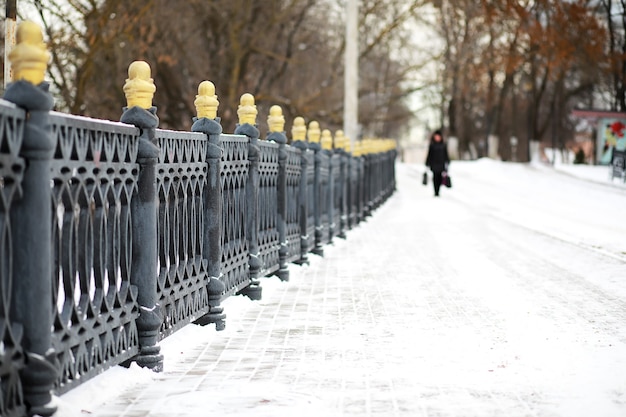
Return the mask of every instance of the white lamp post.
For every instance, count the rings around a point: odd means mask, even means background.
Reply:
[[[358,138],[359,129],[358,126],[358,0],[348,0],[346,8],[346,35],[344,95],[344,133],[350,140],[352,149],[354,149],[354,145]]]
[[[5,29],[5,36],[4,59],[4,87],[11,81],[11,67],[8,58],[9,54],[15,45],[16,41],[15,37],[16,35],[16,29],[17,7],[16,0],[6,0]]]

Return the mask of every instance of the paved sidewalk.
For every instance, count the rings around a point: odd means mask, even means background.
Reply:
[[[586,281],[585,272],[568,260],[595,263],[601,255],[492,218],[475,208],[455,199],[454,190],[444,190],[440,199],[433,198],[430,189],[419,185],[419,173],[406,166],[400,166],[398,192],[368,220],[326,249],[323,258],[311,254],[310,266],[291,265],[291,281],[265,278],[263,300],[254,302],[238,296],[225,301],[226,331],[189,326],[162,342],[166,370],[158,375],[142,369],[113,369],[60,398],[60,416],[124,417],[189,416],[508,416],[618,417],[626,414],[626,300]],[[622,261],[602,259],[605,274],[625,269]],[[119,385],[117,393],[110,384]]]

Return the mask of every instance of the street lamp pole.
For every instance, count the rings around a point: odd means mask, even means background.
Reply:
[[[12,76],[11,72],[11,68],[8,57],[9,54],[15,45],[16,41],[16,34],[17,4],[17,0],[6,0],[5,27],[5,36],[4,59],[4,86],[5,88],[10,81]]]
[[[344,133],[350,140],[352,150],[358,138],[359,129],[358,126],[358,0],[348,0],[346,7],[346,40],[344,80]]]

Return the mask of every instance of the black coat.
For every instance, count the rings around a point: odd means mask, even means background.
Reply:
[[[448,155],[446,143],[442,141],[438,142],[434,141],[431,141],[429,147],[426,161],[425,165],[430,167],[431,171],[435,172],[439,172],[446,171],[448,167],[450,160]]]

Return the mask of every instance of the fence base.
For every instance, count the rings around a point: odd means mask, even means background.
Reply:
[[[253,280],[250,285],[244,288],[238,292],[238,294],[246,296],[252,300],[257,301],[262,299],[262,288],[258,280]]]
[[[277,271],[276,276],[282,281],[289,281],[289,275],[290,271],[286,268],[281,268],[281,269]]]

